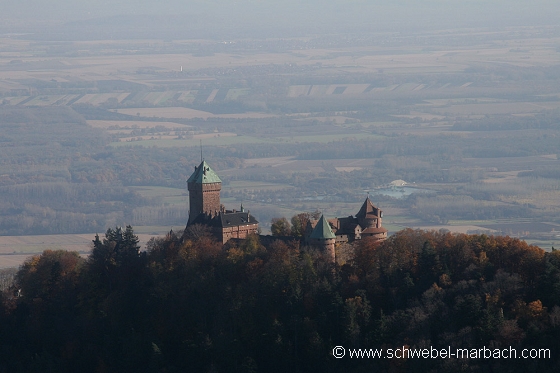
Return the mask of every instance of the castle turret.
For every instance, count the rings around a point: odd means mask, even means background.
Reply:
[[[335,243],[336,237],[326,219],[325,219],[323,214],[315,226],[309,237],[309,244],[321,248],[326,253],[330,260],[334,263],[336,258],[335,255]]]
[[[221,180],[218,176],[209,166],[205,161],[202,161],[187,181],[189,193],[189,218],[187,226],[191,224],[200,214],[208,215],[214,215],[221,210],[220,201]]]
[[[387,230],[382,226],[382,222],[383,212],[377,207],[372,203],[368,196],[359,211],[356,215],[357,221],[362,228],[361,237],[373,237],[379,239],[383,239],[387,238]]]

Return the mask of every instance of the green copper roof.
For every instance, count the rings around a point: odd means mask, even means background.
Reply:
[[[320,219],[310,235],[310,238],[315,239],[330,239],[335,238],[335,236],[329,224],[322,214]]]
[[[202,184],[211,183],[221,183],[220,179],[217,175],[208,165],[205,161],[201,161],[203,162],[197,167],[195,167],[195,170],[186,182],[191,183],[198,183]]]

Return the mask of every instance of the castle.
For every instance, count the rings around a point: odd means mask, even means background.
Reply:
[[[388,231],[382,225],[383,212],[372,203],[368,196],[359,211],[355,216],[350,216],[343,218],[335,218],[327,221],[323,215],[316,221],[310,221],[306,229],[305,236],[305,241],[310,245],[319,247],[324,250],[333,262],[335,261],[335,244],[340,243],[352,242],[367,237],[377,240],[383,240],[387,238]]]
[[[336,238],[336,242],[350,242],[367,237],[379,240],[386,239],[388,231],[382,225],[383,211],[376,207],[371,201],[368,196],[355,216],[356,217],[350,216],[343,218],[335,218],[328,221],[332,225]]]
[[[249,211],[245,211],[242,204],[239,211],[233,210],[226,210],[220,202],[221,181],[217,174],[211,169],[207,163],[203,160],[187,181],[189,196],[189,218],[187,223],[187,227],[196,224],[201,224],[210,228],[212,234],[223,243],[226,243],[229,239],[234,238],[242,239],[258,232],[258,221],[251,215]]]
[[[241,206],[240,210],[226,210],[220,202],[221,180],[204,160],[196,168],[187,181],[189,194],[189,216],[187,227],[197,224],[207,226],[213,235],[224,244],[231,239],[245,239],[251,234],[257,234],[259,230],[258,221],[247,211]],[[325,251],[333,262],[335,259],[335,244],[340,243],[351,242],[367,237],[379,240],[386,240],[388,231],[382,225],[383,212],[372,203],[368,196],[356,215],[328,220],[322,215],[319,220],[309,221],[304,236],[304,240],[307,244],[318,247]]]

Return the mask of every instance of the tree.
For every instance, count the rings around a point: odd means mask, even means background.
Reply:
[[[183,239],[189,239],[194,241],[204,238],[212,239],[213,237],[212,233],[210,229],[207,225],[203,224],[195,224],[188,226],[185,230],[183,235]]]
[[[368,325],[371,312],[371,307],[365,297],[361,297],[366,293],[362,291],[362,296],[356,296],[345,300],[345,305],[344,310],[346,318],[345,323],[345,332],[347,340],[351,346],[356,347],[360,346],[360,340],[364,330],[367,330],[367,325]]]
[[[305,234],[305,230],[311,218],[311,214],[307,212],[305,212],[292,216],[291,221],[292,226],[291,233],[293,236],[297,237],[301,237]]]
[[[86,277],[89,282],[88,288],[92,294],[91,299],[96,302],[107,297],[118,286],[133,281],[141,265],[139,252],[140,246],[138,245],[139,239],[134,233],[131,226],[127,226],[124,232],[120,226],[115,229],[108,229],[102,241],[97,234],[93,242],[93,249],[87,261],[87,265]]]
[[[439,275],[440,271],[440,259],[435,249],[429,241],[425,241],[419,256],[418,263],[419,270],[420,274],[420,284],[423,289],[427,289],[430,285],[436,281]]]
[[[291,232],[290,224],[287,219],[283,217],[284,218],[273,218],[271,221],[271,231],[273,236],[288,236],[292,233]]]
[[[38,298],[48,298],[52,300],[59,294],[75,286],[83,260],[77,252],[62,250],[45,250],[41,255],[32,257],[25,261],[21,268],[16,275],[16,283],[21,288],[23,296],[29,299]]]

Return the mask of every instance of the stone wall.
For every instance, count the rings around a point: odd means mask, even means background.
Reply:
[[[245,239],[251,234],[256,234],[258,230],[258,224],[248,224],[250,225],[235,226],[224,228],[222,228],[221,236],[222,238],[222,243],[225,243],[231,238]]]
[[[210,214],[210,215],[220,211],[220,197],[221,183],[210,183],[208,184],[188,183],[189,197],[189,216],[188,225],[201,213]]]

